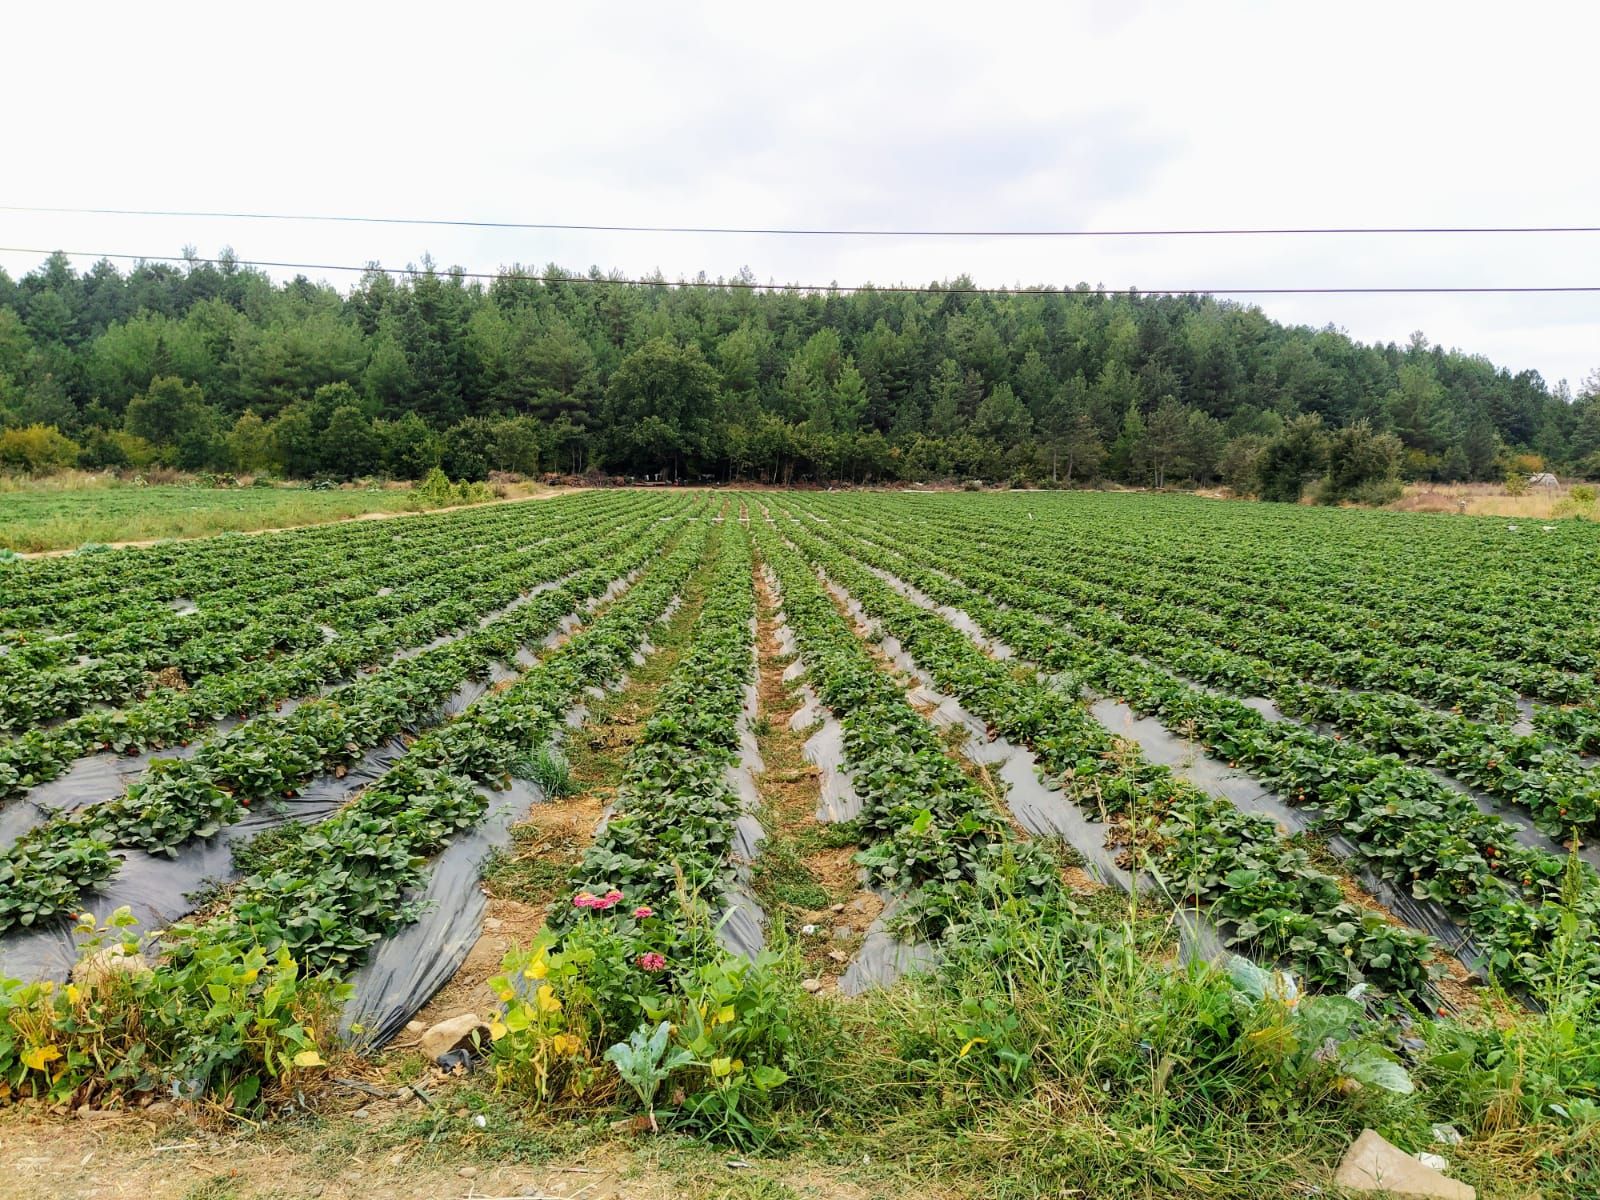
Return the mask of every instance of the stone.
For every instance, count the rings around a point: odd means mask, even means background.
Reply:
[[[845,911],[845,905],[842,903],[836,903],[831,906],[830,911],[834,913],[841,913]]]
[[[856,932],[850,925],[842,925],[833,927],[832,935],[835,941],[846,941],[852,938]]]
[[[1364,1192],[1379,1192],[1399,1197],[1437,1198],[1441,1200],[1477,1200],[1474,1187],[1447,1177],[1400,1150],[1371,1129],[1365,1129],[1347,1152],[1335,1175],[1334,1182],[1342,1187]]]
[[[821,990],[823,985],[820,979],[814,978],[809,978],[802,981],[801,987],[809,993],[815,994]]]
[[[405,1032],[415,1037],[419,1037],[428,1028],[425,1024],[418,1020],[411,1020],[405,1027]]]
[[[78,961],[73,967],[71,973],[72,982],[81,986],[92,987],[118,976],[134,976],[150,974],[152,969],[141,953],[137,949],[130,951],[121,942],[100,950]]]
[[[465,1166],[458,1169],[458,1176],[469,1179],[475,1178],[478,1173],[478,1168],[470,1166]]]
[[[464,1049],[470,1052],[475,1048],[474,1037],[478,1046],[487,1046],[490,1039],[489,1027],[474,1013],[469,1012],[441,1021],[425,1031],[421,1036],[420,1047],[425,1056],[434,1061],[455,1050]]]
[[[483,925],[483,929],[487,932],[498,932],[502,930],[504,926],[503,920],[492,917],[484,918]]]
[[[848,961],[848,956],[844,951],[837,949],[829,950],[827,957],[833,962],[842,964]]]

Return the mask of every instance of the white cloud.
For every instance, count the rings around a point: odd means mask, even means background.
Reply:
[[[200,208],[609,223],[1031,228],[1364,224],[1596,224],[1591,49],[1600,33],[1598,10],[1579,4],[1191,4],[889,5],[504,5],[26,6],[8,14],[7,202],[104,207]],[[246,259],[403,264],[422,255],[482,270],[513,262],[728,275],[747,264],[761,280],[918,283],[967,271],[981,283],[1088,282],[1149,287],[1600,283],[1600,235],[1408,238],[951,240],[731,238],[0,214],[0,244],[161,254],[231,245]],[[1340,325],[1364,340],[1400,340],[1419,327],[1434,340],[1575,382],[1600,361],[1600,296],[1262,298],[1261,307],[1280,320]],[[33,256],[0,254],[15,275],[36,266]]]

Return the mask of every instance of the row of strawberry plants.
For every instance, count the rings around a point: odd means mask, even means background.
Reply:
[[[468,678],[542,640],[586,600],[600,596],[616,577],[649,562],[674,527],[654,524],[652,528],[624,527],[607,538],[548,565],[570,579],[467,637],[404,661],[283,716],[267,716],[247,722],[183,760],[160,760],[120,798],[53,819],[31,831],[0,856],[0,930],[31,924],[71,907],[84,888],[109,876],[117,867],[114,849],[169,853],[238,819],[247,805],[290,795],[309,779],[352,761],[365,750],[425,719]]]
[[[1495,630],[1457,624],[1446,643],[1379,631],[1384,623],[1367,612],[1341,614],[1323,594],[1307,595],[1283,583],[1284,571],[1274,570],[1236,580],[1218,579],[1216,567],[1228,553],[1177,562],[1122,545],[1086,547],[1051,525],[1037,531],[1030,525],[1031,541],[1048,563],[1067,553],[1078,566],[1077,574],[1106,582],[1115,593],[1147,589],[1162,596],[1161,617],[1181,620],[1184,607],[1204,608],[1229,620],[1221,637],[1209,631],[1208,638],[1234,648],[1250,647],[1276,662],[1317,664],[1328,680],[1354,686],[1392,688],[1509,720],[1516,714],[1514,693],[1552,702],[1535,707],[1530,720],[1534,729],[1570,750],[1600,755],[1600,652],[1582,642],[1572,626],[1534,637],[1524,657],[1554,656],[1560,665],[1496,658],[1507,643]],[[980,544],[997,534],[993,524],[970,513],[935,510],[929,524]],[[1206,578],[1204,586],[1183,584],[1181,576],[1186,569]],[[1390,605],[1406,609],[1409,598],[1394,590]],[[1255,637],[1255,629],[1289,638],[1289,642]],[[1378,576],[1388,579],[1389,562],[1373,566]],[[1085,597],[1090,604],[1106,603],[1104,595]],[[1469,581],[1454,585],[1456,595],[1468,589]],[[1439,682],[1439,677],[1460,679],[1457,685]]]
[[[573,874],[579,884],[567,905],[552,916],[552,924],[563,931],[585,921],[609,919],[640,943],[633,959],[650,954],[671,962],[674,948],[719,910],[734,867],[730,858],[741,801],[728,782],[728,770],[737,764],[745,692],[753,671],[754,590],[748,533],[736,527],[715,531],[706,599],[694,625],[690,644],[659,693],[655,710],[630,754],[613,813]]]
[[[1082,700],[1048,684],[1032,669],[995,661],[941,617],[907,599],[835,545],[798,530],[790,535],[805,555],[847,591],[945,689],[998,734],[1035,751],[1042,767],[1092,819],[1155,823],[1156,837],[1146,842],[1133,838],[1134,867],[1149,869],[1175,904],[1198,899],[1227,930],[1230,942],[1263,957],[1289,962],[1315,987],[1342,991],[1363,980],[1392,994],[1418,1000],[1425,992],[1434,948],[1430,938],[1347,901],[1338,879],[1312,865],[1305,850],[1288,844],[1268,817],[1241,813],[1227,800],[1209,795],[1140,757],[1137,746],[1115,738],[1093,718]]]
[[[905,552],[878,551],[898,564],[893,572],[940,602],[964,609],[983,628],[1035,663],[1125,702],[1200,741],[1209,751],[1245,769],[1293,803],[1310,806],[1355,845],[1357,852],[1381,877],[1441,904],[1475,934],[1490,966],[1504,981],[1538,987],[1562,977],[1600,983],[1600,885],[1588,869],[1521,845],[1508,824],[1480,812],[1468,798],[1392,755],[1380,756],[1289,722],[1273,721],[1232,697],[1208,693],[1133,656],[1081,636],[1049,617],[1038,593],[1013,581],[1010,563],[990,555],[981,560],[948,541],[930,545],[898,526],[893,538]],[[879,528],[874,535],[882,548],[890,538]]]
[[[403,760],[336,815],[307,831],[306,835],[260,857],[252,873],[233,889],[224,908],[204,920],[171,928],[163,945],[180,961],[205,946],[260,947],[272,954],[284,949],[309,971],[345,972],[360,961],[369,946],[411,920],[426,858],[441,849],[455,831],[477,822],[487,805],[481,788],[503,786],[521,758],[551,741],[588,688],[615,685],[702,557],[707,534],[703,525],[683,531],[663,554],[658,543],[648,549],[649,569],[628,591],[505,690],[486,693],[457,718],[416,740]]]
[[[1328,544],[1337,548],[1337,570],[1320,574],[1307,566],[1315,550],[1306,517],[1290,514],[1285,529],[1273,524],[1243,545],[1218,542],[1204,519],[1177,520],[1178,513],[1165,507],[1131,529],[1122,521],[1083,522],[1074,508],[1043,505],[1048,519],[1026,524],[1036,543],[1070,555],[1092,573],[1103,563],[1113,570],[1157,569],[1164,586],[1190,575],[1204,580],[1207,590],[1259,608],[1261,621],[1274,621],[1280,630],[1317,640],[1330,636],[1340,646],[1393,652],[1418,665],[1458,674],[1482,674],[1519,688],[1543,679],[1561,699],[1564,670],[1592,677],[1600,650],[1600,635],[1589,607],[1558,614],[1552,606],[1526,604],[1527,550],[1519,550],[1519,596],[1486,606],[1477,595],[1486,566],[1479,557],[1427,552],[1427,540],[1416,558],[1447,584],[1436,594],[1396,579],[1411,549],[1389,532],[1367,549],[1353,541],[1344,523]],[[935,503],[925,510],[930,517],[981,529],[1017,529],[1025,523]],[[1015,505],[1001,504],[997,512],[1015,514]]]
[[[1010,578],[1031,588],[1050,614],[1086,636],[1157,662],[1187,677],[1242,694],[1267,696],[1286,714],[1330,723],[1378,752],[1391,751],[1415,762],[1437,767],[1496,798],[1526,810],[1542,830],[1555,833],[1574,828],[1590,832],[1600,826],[1600,774],[1583,764],[1570,749],[1537,732],[1523,735],[1430,708],[1396,694],[1359,694],[1306,682],[1279,661],[1297,657],[1288,646],[1270,658],[1221,649],[1211,641],[1181,631],[1184,623],[1166,603],[1166,594],[1142,595],[1132,587],[1120,596],[1111,589],[1084,589],[1053,566],[1055,559],[1025,538],[993,536],[974,548],[1004,558]]]
[[[307,653],[206,680],[188,690],[168,690],[119,710],[87,713],[52,727],[37,729],[0,744],[0,799],[62,775],[75,759],[102,749],[125,752],[174,744],[230,715],[242,716],[263,711],[286,697],[310,695],[322,686],[433,640],[467,628],[536,588],[561,577],[559,569],[589,535],[580,527],[558,542],[534,552],[518,572],[479,586],[469,597],[445,595],[437,603],[356,636],[338,637]],[[633,522],[643,530],[651,519],[642,513]]]
[[[8,630],[8,640],[50,633],[92,650],[95,638],[114,637],[128,619],[171,617],[168,602],[204,595],[223,607],[243,608],[282,595],[285,577],[318,586],[349,575],[350,564],[380,562],[390,555],[437,553],[499,543],[532,525],[553,525],[555,514],[518,505],[389,521],[344,523],[254,536],[226,534],[183,542],[15,564],[1,579],[11,587],[13,601],[0,608],[0,630]],[[70,573],[52,580],[56,567]]]
[[[1356,687],[1393,690],[1503,720],[1515,720],[1518,693],[1563,703],[1600,696],[1596,680],[1551,665],[1501,661],[1465,650],[1459,637],[1446,644],[1403,638],[1378,628],[1365,612],[1354,614],[1337,600],[1307,595],[1280,576],[1237,581],[1216,578],[1214,559],[1192,565],[1196,581],[1191,583],[1171,563],[1151,560],[1122,549],[1086,554],[1058,529],[1030,530],[1030,543],[1044,562],[1070,551],[1077,566],[1072,579],[1057,582],[1087,604],[1113,604],[1121,609],[1129,592],[1159,591],[1162,603],[1153,616],[1227,646],[1280,661],[1306,677]],[[941,526],[955,535],[985,541],[1009,534],[969,512]],[[1150,619],[1151,611],[1139,610],[1135,619]]]
[[[404,555],[391,550],[375,563],[350,563],[347,576],[321,586],[297,585],[292,574],[284,578],[287,593],[255,609],[243,625],[236,624],[231,609],[219,630],[183,641],[143,636],[137,623],[123,632],[135,645],[105,652],[87,662],[46,670],[13,654],[0,659],[0,729],[31,725],[80,712],[91,704],[159,696],[173,706],[207,714],[233,696],[260,696],[262,687],[251,676],[278,674],[287,651],[321,651],[315,657],[341,671],[376,661],[386,638],[361,638],[383,621],[412,616],[453,601],[461,621],[470,608],[463,595],[488,605],[492,589],[512,599],[505,584],[536,571],[547,553],[564,551],[578,536],[571,529],[491,556],[459,547],[443,554],[431,547],[409,547]],[[199,683],[208,693],[179,699],[153,681],[151,671],[176,667],[187,684]],[[117,716],[101,712],[86,722],[86,744],[92,744],[95,728],[111,728]],[[321,683],[326,677],[301,670],[287,674]],[[439,631],[459,626],[435,620],[418,623]],[[325,628],[332,633],[335,644],[329,646]],[[280,691],[272,700],[297,693]],[[231,705],[222,712],[245,711]]]
[[[843,725],[845,758],[861,803],[862,850],[857,856],[874,885],[904,896],[907,927],[931,941],[956,930],[988,881],[1004,875],[1016,894],[1047,902],[1059,900],[1059,882],[1052,860],[1034,845],[1013,842],[1006,819],[947,753],[933,727],[912,707],[903,688],[875,663],[866,646],[838,610],[822,582],[800,556],[762,522],[752,522],[761,555],[776,576],[784,614],[806,664],[807,677],[818,696]]]
[[[214,1095],[238,1112],[252,1105],[268,1080],[286,1085],[300,1069],[316,1069],[350,988],[337,982],[371,945],[412,919],[427,857],[482,816],[487,788],[499,787],[529,751],[548,743],[585,689],[617,680],[697,558],[703,534],[689,533],[638,585],[509,690],[480,698],[457,722],[420,738],[404,761],[334,818],[254,858],[258,868],[230,894],[227,906],[206,919],[167,929],[155,968],[113,987],[55,988],[51,981],[20,985],[0,982],[0,1074],[11,1095],[65,1099],[100,1093]],[[132,948],[138,940],[124,911],[106,925]]]
[[[44,766],[103,749],[125,752],[184,741],[191,732],[225,717],[244,717],[292,696],[302,696],[407,649],[462,630],[550,578],[547,568],[551,555],[561,555],[587,536],[578,525],[552,539],[502,555],[481,555],[446,570],[431,571],[429,563],[407,560],[402,569],[414,578],[391,590],[371,579],[364,584],[369,593],[345,610],[319,614],[328,621],[339,621],[330,641],[316,622],[308,625],[316,640],[309,650],[267,658],[204,678],[188,688],[163,688],[120,709],[100,709],[0,744],[0,795],[5,783],[5,762],[17,771],[23,788],[52,777]]]

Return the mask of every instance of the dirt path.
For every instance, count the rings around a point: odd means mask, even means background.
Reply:
[[[797,937],[811,977],[820,981],[823,991],[834,991],[869,927],[883,909],[883,900],[861,884],[861,869],[853,861],[858,847],[853,827],[831,826],[817,819],[820,795],[820,771],[804,759],[804,748],[809,730],[793,731],[789,723],[802,704],[797,688],[782,677],[791,659],[783,653],[778,634],[780,615],[778,597],[758,563],[754,575],[758,606],[758,747],[767,769],[755,778],[763,805],[761,818],[768,835],[755,865],[754,886],[769,918],[782,917]],[[817,931],[809,936],[799,932],[808,926]]]
[[[535,494],[482,501],[474,503],[404,511],[377,511],[288,526],[278,526],[250,529],[218,531],[186,537],[168,537],[101,543],[109,549],[140,548],[173,541],[192,541],[219,536],[225,532],[249,536],[284,532],[343,523],[373,521],[447,513],[465,509],[552,499],[561,495],[589,490],[580,486],[542,491]],[[16,553],[16,557],[22,559],[45,559],[77,553],[77,546],[59,549]]]
[[[438,1113],[416,1099],[390,1106],[352,1098],[341,1115],[293,1118],[263,1133],[244,1127],[207,1129],[170,1114],[121,1114],[90,1120],[42,1120],[14,1110],[0,1114],[0,1173],[8,1200],[301,1200],[485,1200],[494,1196],[522,1200],[769,1200],[802,1196],[818,1200],[861,1200],[906,1194],[904,1186],[856,1183],[856,1170],[796,1160],[745,1159],[679,1139],[590,1136],[591,1144],[560,1148],[563,1133],[521,1127],[507,1111],[441,1090]]]

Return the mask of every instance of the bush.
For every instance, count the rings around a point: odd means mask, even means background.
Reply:
[[[0,465],[25,472],[40,474],[64,469],[77,465],[81,452],[80,446],[59,432],[55,426],[34,424],[20,429],[10,429],[0,432]]]
[[[1509,496],[1521,496],[1526,493],[1528,486],[1528,476],[1520,471],[1512,471],[1507,473],[1504,480],[1504,489]]]
[[[1594,486],[1586,485],[1574,485],[1570,491],[1570,498],[1577,504],[1584,505],[1596,503],[1597,491]]]
[[[1257,492],[1263,500],[1293,503],[1298,502],[1307,483],[1323,471],[1328,463],[1329,440],[1318,414],[1303,414],[1288,422],[1282,432],[1265,444],[1257,460]]]
[[[253,1109],[273,1091],[325,1066],[322,1054],[336,1025],[336,1011],[351,989],[322,977],[305,977],[285,950],[272,957],[258,947],[209,946],[185,961],[154,971],[124,967],[137,954],[139,941],[133,917],[122,907],[100,928],[88,917],[77,926],[84,970],[73,984],[0,982],[0,1095],[41,1098],[51,1103],[80,1103],[155,1094],[189,1098],[212,1094],[237,1113]]]
[[[1387,503],[1397,498],[1402,491],[1397,478],[1403,450],[1400,440],[1392,434],[1374,432],[1366,421],[1358,421],[1333,434],[1327,445],[1327,474],[1318,489],[1317,498],[1320,503],[1333,504],[1345,500],[1361,503]]]
[[[1380,506],[1392,503],[1400,498],[1404,490],[1404,485],[1397,477],[1369,482],[1352,489],[1344,498],[1348,501],[1359,505]]]

